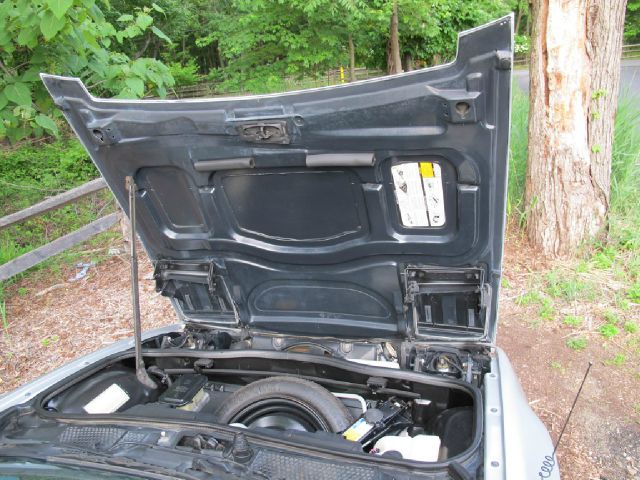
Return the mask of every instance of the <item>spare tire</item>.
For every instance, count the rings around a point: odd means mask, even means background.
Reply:
[[[219,423],[240,423],[248,427],[262,427],[283,430],[343,432],[353,423],[353,417],[343,403],[325,388],[313,382],[295,377],[272,377],[255,381],[233,393],[216,411]]]

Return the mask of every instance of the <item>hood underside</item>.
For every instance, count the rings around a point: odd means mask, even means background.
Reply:
[[[132,175],[138,187],[137,228],[145,248],[155,265],[157,289],[170,298],[186,321],[299,335],[348,338],[431,338],[494,341],[505,211],[512,55],[512,16],[507,17],[459,35],[457,59],[448,65],[328,88],[250,97],[165,101],[106,100],[92,97],[79,79],[42,75],[44,82],[125,211],[129,208],[125,178]]]

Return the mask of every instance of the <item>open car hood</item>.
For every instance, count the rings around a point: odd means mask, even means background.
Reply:
[[[225,327],[244,328],[293,335],[348,338],[449,339],[490,342],[494,340],[504,232],[512,56],[512,16],[460,34],[456,61],[434,68],[326,88],[252,97],[185,100],[114,100],[93,98],[79,79],[42,75],[43,81],[126,212],[129,206],[124,177],[133,176],[138,187],[137,215],[139,235],[154,264],[158,290],[171,298],[183,320]]]

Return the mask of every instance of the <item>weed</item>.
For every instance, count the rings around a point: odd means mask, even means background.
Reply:
[[[512,106],[509,163],[508,181],[507,212],[510,215],[518,215],[520,227],[524,224],[525,219],[524,196],[524,189],[526,174],[527,151],[528,145],[528,123],[529,99],[521,89],[514,85],[512,92]]]
[[[626,362],[626,357],[622,354],[618,353],[611,359],[604,362],[608,365],[621,366]]]
[[[630,306],[630,302],[629,301],[625,296],[618,293],[616,293],[614,299],[615,304],[617,308],[624,311],[629,310]]]
[[[554,316],[554,309],[553,302],[547,298],[543,298],[541,307],[539,310],[539,315],[542,320],[551,320]]]
[[[589,263],[585,260],[582,260],[576,265],[575,269],[576,273],[585,273],[589,271],[590,267]]]
[[[630,321],[626,321],[628,322],[625,322],[623,328],[625,332],[630,333],[636,333],[638,330],[638,325],[635,323]]]
[[[551,361],[550,366],[552,369],[564,372],[564,368],[563,368],[561,363],[557,361]]]
[[[25,296],[30,291],[25,287],[21,287],[19,288],[18,289],[18,294],[21,296]]]
[[[591,258],[590,262],[595,268],[600,269],[608,269],[612,267],[614,263],[616,256],[616,250],[612,247],[604,247],[603,249],[595,253]]]
[[[589,296],[589,292],[593,290],[590,285],[573,277],[567,277],[563,276],[556,270],[549,272],[546,276],[547,285],[546,288],[546,292],[551,296],[557,298],[563,298],[569,301],[573,301],[579,298],[585,298]]]
[[[523,294],[516,298],[515,301],[516,305],[525,306],[535,303],[542,303],[543,299],[539,292],[535,291],[531,291]]]
[[[601,335],[608,339],[613,337],[619,334],[620,332],[619,328],[614,325],[607,323],[599,328],[599,333],[600,331]]]
[[[640,282],[635,282],[629,289],[627,292],[627,295],[630,300],[635,303],[639,303],[640,301]]]
[[[58,342],[59,340],[59,336],[57,335],[51,335],[53,336],[46,337],[41,340],[41,344],[45,347],[47,347],[54,343]]]
[[[503,288],[507,289],[511,287],[509,280],[505,277],[502,277],[501,282],[501,288]]]
[[[605,320],[608,324],[614,325],[619,324],[620,320],[617,314],[610,310],[608,310],[603,313],[603,316]]]
[[[574,337],[576,338],[571,338],[566,341],[566,346],[574,350],[579,351],[583,350],[585,349],[587,345],[587,341],[585,338],[581,337]]]
[[[6,312],[6,305],[5,300],[1,300],[0,303],[0,316],[2,319],[3,329],[4,327],[5,333],[7,333],[8,335],[8,331],[9,325],[8,320]]]
[[[574,327],[578,327],[582,325],[583,321],[584,320],[580,317],[572,315],[566,315],[563,320],[563,324]]]

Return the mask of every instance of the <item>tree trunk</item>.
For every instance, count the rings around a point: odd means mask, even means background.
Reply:
[[[403,70],[407,72],[412,71],[414,70],[414,66],[413,59],[411,53],[406,52],[403,56]]]
[[[356,79],[355,68],[355,48],[352,36],[350,33],[348,38],[349,60],[349,81],[353,83]]]
[[[524,12],[525,8],[528,8],[528,1],[523,2],[526,5],[522,5],[522,0],[519,0],[517,6],[517,12],[516,21],[514,29],[515,34],[518,35],[519,33],[521,22]]]
[[[393,1],[392,13],[390,21],[390,34],[387,51],[387,73],[389,74],[402,73],[399,38],[398,23],[398,4],[397,0]]]
[[[525,198],[528,209],[527,232],[530,241],[548,254],[556,256],[570,256],[582,242],[588,240],[604,226],[609,203],[611,157],[614,121],[619,87],[622,35],[626,0],[534,0],[532,4],[532,37],[530,69],[530,98],[528,163],[525,190]]]

